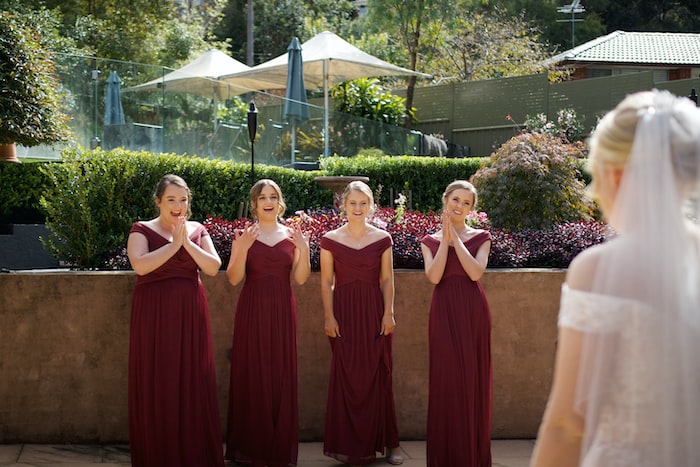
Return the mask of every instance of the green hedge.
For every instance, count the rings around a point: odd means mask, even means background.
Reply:
[[[479,169],[482,158],[459,158],[400,156],[382,156],[376,157],[359,155],[355,157],[345,158],[333,157],[321,160],[320,167],[329,175],[360,175],[369,177],[369,184],[378,199],[374,200],[381,206],[390,206],[390,189],[393,189],[395,197],[400,192],[407,196],[410,190],[413,210],[424,212],[441,210],[442,206],[441,197],[447,185],[455,179],[468,179]]]
[[[315,207],[332,205],[332,194],[312,180],[318,175],[361,175],[370,177],[370,184],[377,196],[377,202],[383,206],[390,206],[389,192],[392,187],[395,193],[411,190],[413,210],[427,211],[440,209],[440,197],[445,186],[455,178],[468,178],[479,169],[481,158],[459,159],[405,156],[401,157],[382,156],[377,157],[359,156],[350,158],[331,157],[322,160],[320,171],[303,171],[271,166],[255,165],[255,178],[272,178],[280,184],[288,204],[288,212]],[[166,154],[157,154],[121,150],[105,151],[70,150],[65,153],[66,159],[98,160],[120,179],[129,174],[132,179],[123,180],[123,189],[135,197],[133,210],[137,217],[154,215],[150,195],[160,177],[167,172],[179,173],[188,183],[194,194],[194,218],[200,220],[211,213],[231,220],[237,216],[240,202],[247,199],[250,182],[250,165]],[[46,218],[38,200],[46,193],[50,181],[46,167],[61,166],[63,162],[38,162],[34,163],[0,163],[0,217],[8,223],[43,223]]]
[[[49,184],[49,179],[42,171],[42,167],[47,164],[43,162],[31,163],[22,163],[0,162],[0,218],[2,223],[31,224],[44,222],[44,216],[39,207],[39,199],[46,190]]]
[[[118,248],[125,245],[129,229],[135,220],[153,218],[157,213],[153,198],[153,191],[159,179],[168,172],[183,176],[193,192],[192,219],[202,221],[209,215],[235,219],[241,203],[247,204],[250,185],[250,165],[207,159],[121,150],[105,151],[99,149],[94,151],[70,150],[64,151],[62,163],[43,165],[43,173],[51,180],[39,202],[46,215],[46,225],[52,233],[45,243],[52,256],[83,268],[98,268]],[[304,172],[260,165],[255,168],[255,178],[273,178],[279,183],[288,199],[289,210],[332,205],[332,193],[317,186],[313,178],[320,172]]]
[[[186,180],[193,193],[193,219],[201,221],[210,215],[232,220],[237,218],[241,203],[247,204],[250,185],[250,164],[116,149],[111,151],[72,149],[64,151],[62,162],[11,164],[0,164],[0,214],[4,218],[15,212],[31,212],[47,224],[52,234],[45,242],[53,256],[82,268],[102,267],[104,260],[125,244],[130,226],[135,220],[152,218],[157,214],[152,196],[156,183],[166,173],[178,174]],[[314,178],[321,175],[366,175],[381,207],[391,203],[389,192],[411,194],[412,209],[425,212],[441,209],[441,194],[448,183],[457,178],[468,179],[478,170],[482,162],[480,158],[403,157],[359,155],[351,158],[330,157],[321,160],[319,171],[303,171],[273,166],[255,165],[255,178],[271,178],[279,184],[286,198],[289,213],[310,208],[329,207],[333,205],[333,193],[315,183]]]

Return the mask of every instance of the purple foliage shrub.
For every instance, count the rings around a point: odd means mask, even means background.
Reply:
[[[582,250],[605,240],[612,233],[605,223],[584,221],[561,224],[548,229],[525,229],[510,231],[490,227],[486,213],[472,213],[467,220],[472,226],[489,230],[493,238],[489,261],[489,268],[522,268],[527,267],[566,268],[573,258]],[[389,232],[392,236],[394,264],[395,269],[423,269],[423,262],[420,243],[423,236],[437,231],[441,228],[440,214],[403,211],[397,220],[397,210],[390,208],[378,208],[370,220],[372,224]],[[309,235],[311,262],[312,269],[318,271],[320,266],[320,241],[324,234],[343,225],[346,218],[331,209],[298,211],[282,221],[288,225],[297,224]],[[250,220],[242,219],[232,222],[210,217],[204,222],[222,259],[223,268],[227,265],[230,257],[230,248],[234,229],[240,229]]]
[[[604,222],[584,221],[564,223],[545,229],[522,229],[510,231],[491,227],[485,212],[471,213],[466,221],[473,227],[489,230],[492,236],[492,243],[489,259],[489,268],[566,268],[574,257],[584,249],[602,242],[614,233]],[[423,269],[423,262],[420,243],[423,236],[434,233],[441,228],[440,214],[425,213],[389,208],[377,208],[370,220],[372,224],[389,232],[392,236],[394,265],[395,269]],[[298,224],[309,236],[311,262],[312,270],[318,271],[320,267],[320,241],[324,234],[343,225],[346,221],[344,216],[329,208],[295,212],[281,221],[287,225]],[[231,252],[231,244],[236,230],[240,230],[252,221],[246,218],[229,221],[219,217],[207,217],[203,224],[209,233],[222,261],[222,270],[227,267]],[[125,247],[120,247],[110,258],[105,266],[111,269],[130,269]]]

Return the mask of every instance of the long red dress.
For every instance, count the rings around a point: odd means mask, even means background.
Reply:
[[[487,300],[480,282],[471,280],[462,267],[453,247],[449,247],[447,261],[441,281],[435,286],[431,304],[429,320],[429,397],[426,446],[428,467],[464,466],[473,467],[491,466],[490,437],[491,433],[492,371],[490,347],[491,317]],[[465,245],[472,255],[476,255],[480,245],[491,239],[490,232],[480,232],[466,241]],[[421,240],[435,256],[440,242],[431,236],[426,236]]]
[[[325,237],[321,241],[321,247],[331,252],[334,260],[335,284],[333,296],[333,309],[342,337],[330,338],[332,353],[324,441],[324,454],[340,461],[356,465],[371,464],[376,458],[376,453],[399,446],[399,441],[392,386],[392,336],[380,336],[384,305],[380,285],[381,257],[384,251],[392,246],[391,237],[385,237],[359,250],[341,244]]]
[[[248,252],[246,263],[246,277],[238,301],[234,325],[229,393],[228,428],[226,458],[256,466],[283,467],[296,465],[298,450],[297,347],[297,314],[290,277],[295,247],[293,243],[285,239],[271,247],[256,240]]]
[[[208,305],[196,263],[182,247],[174,256],[153,272],[138,277],[133,291],[130,330],[128,407],[129,411],[129,433],[132,467],[223,467],[223,448],[217,398]],[[150,252],[167,244],[168,240],[144,225],[135,222],[130,232],[139,232],[147,238]],[[197,245],[208,232],[201,226],[188,236]]]

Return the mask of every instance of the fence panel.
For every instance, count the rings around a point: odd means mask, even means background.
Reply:
[[[591,131],[601,116],[611,109],[628,94],[653,88],[666,89],[678,96],[687,96],[693,88],[700,91],[700,78],[655,83],[653,70],[635,73],[549,84],[544,74],[470,82],[421,88],[416,88],[414,101],[419,121],[414,127],[426,134],[437,133],[444,135],[448,142],[470,147],[470,154],[476,156],[487,155],[519,131],[528,115],[543,113],[551,120],[555,120],[559,109],[573,108],[581,119],[586,131]],[[453,116],[447,115],[447,108],[452,108]],[[446,99],[451,99],[453,103],[445,104]]]
[[[57,73],[74,137],[70,145],[117,147],[170,152],[246,162],[251,158],[245,116],[238,115],[238,121],[220,122],[217,111],[233,103],[208,96],[169,92],[164,87],[156,91],[128,92],[129,87],[166,74],[170,69],[134,63],[57,53]],[[424,134],[441,135],[448,143],[448,156],[487,155],[520,130],[527,116],[544,113],[553,121],[559,109],[573,108],[582,119],[587,132],[593,128],[599,117],[630,93],[655,87],[668,90],[677,95],[688,95],[693,87],[700,91],[700,78],[655,83],[653,70],[620,75],[550,84],[545,74],[419,87],[415,88],[414,101],[418,122],[412,126]],[[318,99],[311,99],[309,107],[311,119],[293,126],[282,116],[284,98],[278,95],[256,92],[245,97],[245,101],[254,100],[258,108],[258,137],[256,141],[256,162],[287,166],[291,162],[317,162],[323,147],[323,108]],[[396,125],[387,125],[335,112],[329,108],[329,143],[331,152],[350,156],[365,148],[378,148],[389,154],[425,154],[423,145],[416,134]],[[108,75],[113,71],[118,73],[122,86],[121,100],[125,119],[123,124],[105,125],[105,109]],[[21,157],[59,158],[61,146],[18,147]],[[393,91],[398,95],[405,96],[405,89]]]

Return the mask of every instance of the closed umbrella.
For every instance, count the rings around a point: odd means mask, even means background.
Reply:
[[[291,125],[292,129],[291,158],[291,163],[294,164],[295,160],[296,130],[296,124],[305,122],[310,118],[307,102],[306,90],[304,83],[302,49],[299,40],[295,36],[292,40],[288,48],[288,67],[286,91],[286,97],[284,109],[284,116]]]
[[[111,72],[107,80],[107,85],[105,109],[104,125],[121,125],[125,124],[125,119],[121,99],[121,92],[120,87],[121,81],[116,71],[111,71]]]

